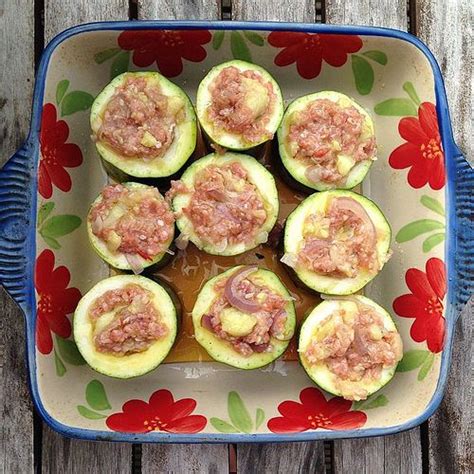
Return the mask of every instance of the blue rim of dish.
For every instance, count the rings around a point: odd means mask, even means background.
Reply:
[[[434,57],[426,45],[413,35],[395,29],[355,26],[338,26],[318,24],[267,22],[211,21],[148,21],[132,22],[122,21],[89,23],[70,28],[60,33],[48,44],[43,53],[37,74],[33,99],[33,108],[29,134],[24,146],[13,158],[18,155],[30,161],[31,169],[36,171],[39,143],[38,139],[46,73],[52,53],[65,40],[78,34],[97,31],[152,29],[183,29],[292,31],[386,37],[408,42],[420,50],[428,60],[432,67],[435,85],[436,104],[447,168],[446,198],[448,205],[447,223],[448,237],[445,244],[445,260],[449,272],[456,270],[454,257],[457,249],[458,220],[455,211],[455,179],[462,156],[453,139],[445,89],[440,69]],[[20,305],[26,315],[27,355],[30,388],[35,407],[47,424],[56,431],[68,437],[91,440],[101,440],[123,442],[217,443],[309,441],[379,436],[397,433],[416,427],[432,415],[441,402],[450,364],[453,335],[459,303],[456,278],[449,278],[445,314],[447,325],[445,347],[442,355],[440,373],[436,389],[424,412],[405,423],[387,428],[373,428],[338,431],[308,431],[286,435],[269,433],[255,434],[184,434],[160,433],[134,434],[86,429],[64,425],[50,415],[41,401],[36,373],[35,326],[35,296],[33,278],[36,253],[36,232],[34,224],[36,217],[36,184],[32,183],[30,209],[25,209],[30,215],[30,226],[26,240],[27,265],[24,286],[25,301]]]

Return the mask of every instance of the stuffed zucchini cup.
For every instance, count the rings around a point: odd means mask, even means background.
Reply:
[[[284,254],[281,261],[291,268],[296,277],[308,287],[320,293],[339,295],[353,294],[366,285],[381,269],[390,256],[391,229],[385,217],[376,204],[361,195],[348,191],[337,190],[316,193],[306,198],[287,218],[284,234]]]
[[[298,349],[301,362],[309,377],[324,390],[348,400],[364,400],[389,382],[394,375],[397,366],[403,355],[402,341],[390,314],[373,301],[363,296],[353,296],[346,299],[327,299],[314,308],[301,327]]]
[[[265,366],[282,355],[294,333],[296,320],[294,304],[290,294],[277,275],[270,271],[253,266],[236,266],[209,280],[204,286],[198,296],[192,315],[196,340],[202,345],[213,359],[241,369],[253,369]]]
[[[173,175],[184,165],[195,149],[197,131],[196,118],[192,104],[183,90],[157,72],[126,72],[116,77],[97,97],[92,105],[90,119],[93,137],[100,156],[105,160],[106,168],[114,174],[140,178],[158,178]]]
[[[211,140],[222,147],[234,150],[246,150],[272,139],[281,121],[284,109],[282,96],[279,86],[269,73],[260,66],[239,60],[234,60],[219,65],[211,69],[199,85],[196,104],[197,115],[202,128]]]
[[[227,153],[223,155],[210,154],[193,163],[183,174],[180,181],[173,182],[168,196],[172,201],[172,206],[177,219],[177,226],[181,234],[176,241],[177,248],[183,248],[189,240],[200,249],[210,254],[228,256],[240,254],[268,241],[268,235],[276,221],[279,208],[278,194],[273,176],[255,159],[245,155]]]
[[[87,218],[87,229],[90,243],[99,256],[113,267],[123,270],[131,270],[136,274],[140,273],[146,268],[166,261],[165,257],[174,253],[169,249],[174,237],[175,221],[174,216],[169,205],[155,187],[130,182],[121,184],[114,184],[106,186],[92,205]]]
[[[353,100],[341,93],[330,91],[323,91],[298,98],[288,106],[278,131],[279,153],[283,166],[293,179],[305,187],[320,191],[331,189],[351,189],[363,180],[376,156],[375,135],[373,121],[367,112]]]
[[[172,299],[162,286],[144,277],[133,275],[121,275],[108,278],[95,285],[80,301],[75,312],[73,323],[74,339],[81,354],[87,363],[96,371],[109,376],[120,378],[130,378],[145,374],[158,366],[171,350],[177,334],[177,311]]]

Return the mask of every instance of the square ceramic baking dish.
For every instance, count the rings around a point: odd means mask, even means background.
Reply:
[[[89,23],[61,32],[45,49],[37,75],[30,133],[24,145],[0,171],[0,281],[23,310],[26,318],[29,375],[34,403],[47,424],[64,435],[85,439],[139,442],[238,442],[299,441],[385,435],[408,429],[426,420],[440,404],[449,369],[453,333],[459,309],[473,291],[473,229],[472,225],[474,173],[454,143],[443,82],[438,65],[427,47],[410,34],[388,29],[307,24],[217,22],[150,22]],[[296,360],[281,360],[262,370],[241,371],[202,359],[199,352],[181,357],[177,348],[165,364],[146,376],[126,381],[103,377],[84,364],[71,337],[70,320],[77,297],[110,272],[89,247],[84,224],[89,205],[107,180],[90,137],[88,115],[92,100],[115,74],[128,70],[158,70],[185,89],[194,101],[197,84],[211,66],[233,58],[247,59],[266,67],[281,85],[285,101],[317,90],[338,90],[353,97],[375,117],[379,156],[361,190],[381,207],[393,227],[393,257],[365,292],[393,313],[404,342],[404,357],[392,382],[365,402],[352,403],[336,399],[314,387]],[[210,276],[226,267],[203,260]],[[240,260],[248,264],[256,259],[252,251]],[[189,305],[185,305],[185,318],[189,318]],[[173,424],[158,424],[165,418]]]

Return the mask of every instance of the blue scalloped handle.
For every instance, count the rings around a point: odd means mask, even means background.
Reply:
[[[32,182],[34,175],[34,146],[27,141],[11,158],[0,171],[0,282],[8,292],[26,313],[29,306],[30,290],[32,284],[28,269],[32,269],[34,254],[30,250],[32,243],[29,238],[31,228],[34,218],[32,214],[33,189]]]
[[[454,195],[456,218],[456,245],[455,250],[456,274],[456,303],[459,308],[465,304],[474,293],[474,169],[466,160],[462,154],[458,152],[454,158],[455,166],[455,197]]]

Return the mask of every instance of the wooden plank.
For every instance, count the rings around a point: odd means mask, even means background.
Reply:
[[[183,20],[187,19],[194,20],[203,19],[215,20],[220,19],[220,6],[221,2],[218,0],[201,0],[197,2],[194,0],[138,0],[138,19],[178,19]]]
[[[158,445],[144,444],[142,448],[142,473],[149,473],[158,471],[176,473],[187,472],[210,473],[228,473],[228,445]],[[220,2],[216,0],[206,0],[198,2],[190,0],[181,1],[165,0],[138,0],[138,18],[143,19],[207,19],[216,20],[220,18]]]
[[[258,20],[298,22],[314,22],[316,17],[316,2],[313,0],[304,0],[292,1],[284,0],[262,1],[232,0],[232,20],[243,20],[254,21]]]
[[[324,442],[309,442],[307,443],[267,444],[258,445],[252,444],[237,445],[237,467],[239,472],[267,472],[270,467],[277,472],[293,473],[300,472],[325,472]],[[232,0],[232,20],[266,20],[314,22],[316,18],[315,2],[311,0],[305,0],[298,2],[291,2],[284,0],[275,0],[271,2],[251,2],[244,0]]]
[[[98,443],[65,439],[44,425],[43,430],[42,450],[43,472],[61,472],[120,473],[130,472],[132,464],[132,448],[130,444],[110,443]],[[45,0],[44,7],[44,22],[45,42],[49,41],[58,33],[68,27],[85,22],[107,20],[128,20],[128,11],[129,5],[127,0],[97,0],[93,2],[86,0],[63,0],[59,2],[55,0]]]
[[[335,441],[333,457],[335,470],[339,473],[365,472],[369,473],[388,472],[421,472],[422,463],[420,429],[416,428],[408,432],[384,438],[372,438],[357,440],[347,440]],[[326,0],[326,23],[341,24],[358,24],[391,27],[406,30],[408,24],[406,0],[357,0],[353,1],[335,0]]]
[[[407,14],[407,0],[326,0],[326,23],[339,24],[350,24],[361,25],[382,26],[407,30],[408,21]]]
[[[474,14],[471,0],[418,0],[416,13],[417,21],[417,34],[428,46],[434,54],[443,72],[453,126],[455,140],[468,159],[474,164],[474,151],[472,119],[473,98],[472,89],[472,67],[473,48],[472,27]],[[428,442],[429,446],[428,465],[430,472],[443,473],[474,472],[474,463],[472,441],[473,397],[469,376],[472,372],[473,348],[472,344],[473,330],[472,319],[474,312],[474,299],[470,300],[458,322],[454,339],[453,354],[449,378],[443,402],[434,416],[428,421]]]
[[[2,310],[0,316],[0,415],[1,424],[0,445],[0,472],[32,472],[34,464],[34,431],[32,406],[28,389],[25,356],[24,318],[20,310],[3,289],[0,288],[0,306]],[[2,66],[0,70],[0,167],[21,145],[27,134],[30,115],[34,76],[34,11],[32,2],[28,0],[13,0],[0,3],[0,62]]]

